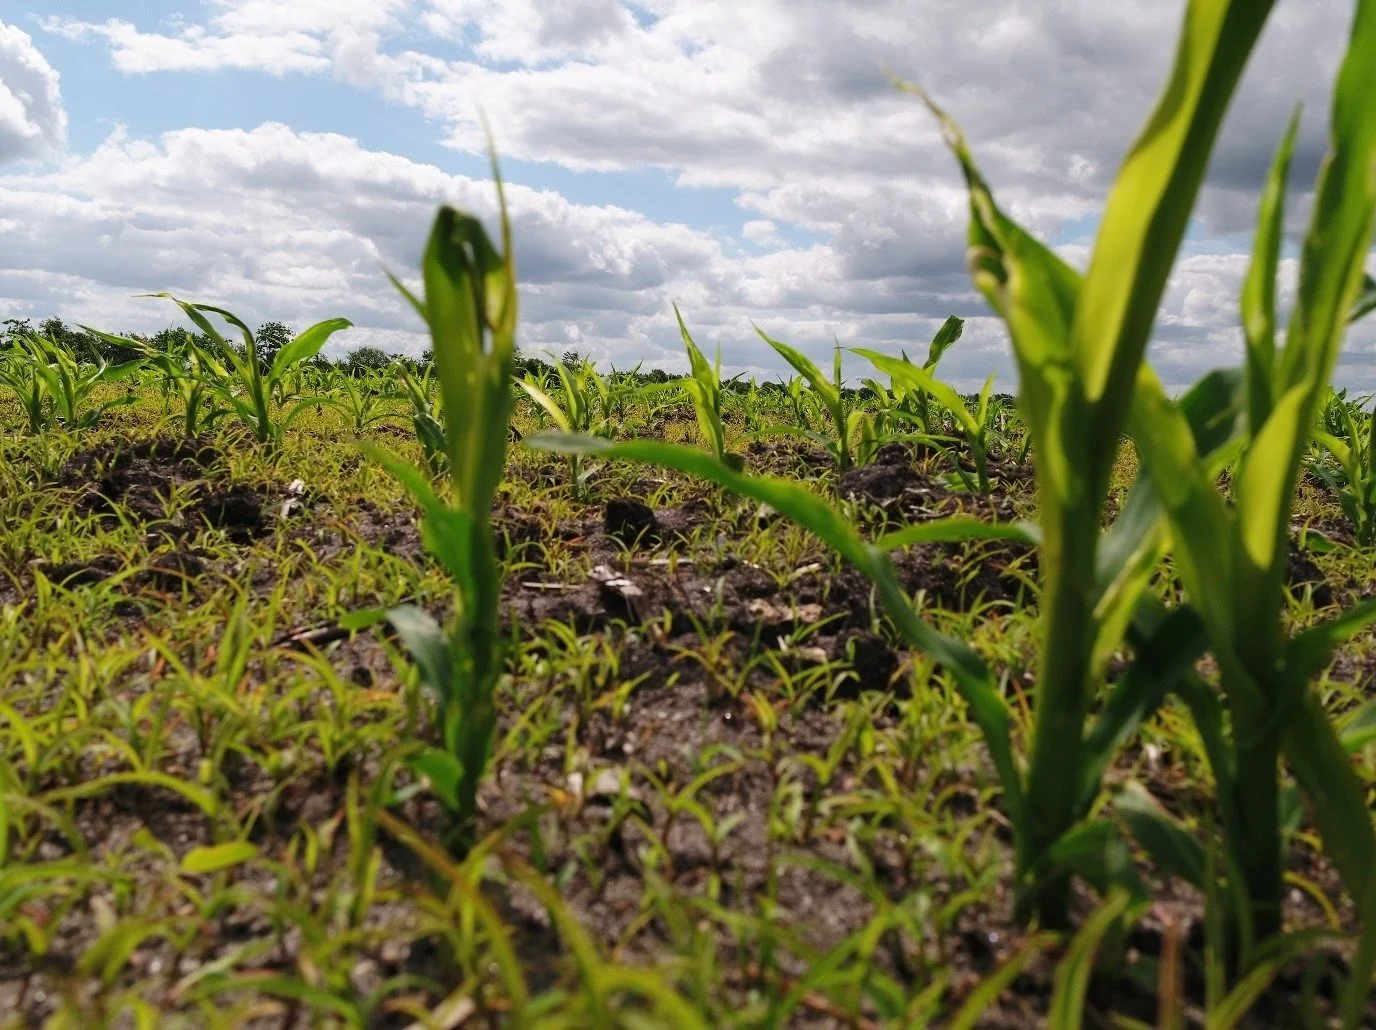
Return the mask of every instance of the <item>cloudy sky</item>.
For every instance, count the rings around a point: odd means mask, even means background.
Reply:
[[[846,345],[918,349],[948,313],[970,316],[966,339],[947,357],[946,374],[968,385],[997,369],[1005,389],[1014,387],[1001,329],[970,290],[963,264],[964,196],[956,170],[920,104],[888,85],[886,71],[923,83],[962,121],[1003,204],[1074,261],[1084,262],[1098,211],[1124,150],[1149,109],[1169,63],[1182,3],[1176,0],[487,0],[8,0],[0,17],[0,317],[61,317],[120,330],[152,329],[175,320],[171,306],[132,295],[158,289],[232,308],[253,323],[275,318],[297,326],[342,313],[359,325],[337,345],[422,349],[415,318],[386,285],[383,269],[411,274],[436,204],[447,202],[492,213],[479,112],[491,120],[509,183],[523,289],[523,347],[579,350],[619,365],[682,367],[671,305],[678,301],[701,344],[720,342],[728,366],[773,371],[772,354],[753,337],[750,321],[821,356],[835,337]],[[1152,357],[1175,384],[1237,357],[1236,307],[1257,190],[1292,104],[1306,104],[1295,173],[1294,234],[1325,142],[1326,94],[1345,41],[1352,0],[1280,0],[1231,113],[1190,238],[1163,306]],[[1353,333],[1340,375],[1355,385],[1376,387],[1376,328]]]

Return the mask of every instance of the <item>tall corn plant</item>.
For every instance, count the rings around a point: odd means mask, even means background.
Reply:
[[[911,643],[943,664],[960,688],[984,736],[1003,787],[1003,803],[1014,829],[1019,916],[1055,926],[1067,921],[1070,874],[1076,871],[1103,886],[1116,874],[1110,867],[1112,826],[1088,819],[1107,761],[1198,654],[1187,619],[1138,619],[1139,600],[1163,549],[1159,509],[1146,488],[1132,490],[1112,531],[1100,529],[1111,475],[1154,315],[1193,207],[1222,118],[1272,4],[1255,0],[1190,0],[1170,76],[1155,110],[1127,157],[1110,194],[1089,271],[1083,277],[1000,211],[957,126],[929,100],[967,181],[970,204],[969,255],[975,283],[1007,324],[1020,376],[1019,404],[1036,450],[1042,546],[1041,647],[1030,752],[1024,765],[1014,758],[1010,731],[1012,712],[983,662],[965,645],[941,636],[918,618],[882,551],[922,540],[1007,534],[1011,530],[960,520],[915,526],[867,545],[818,499],[771,480],[752,480],[646,442],[611,448],[586,441],[553,444],[674,465],[759,498],[817,532],[874,581],[889,614]],[[1099,718],[1088,724],[1109,661],[1131,629],[1140,660],[1105,701]],[[1211,379],[1190,397],[1194,433],[1204,451],[1217,444],[1208,416],[1219,384]]]
[[[1232,912],[1238,933],[1236,964],[1246,967],[1253,946],[1280,931],[1283,866],[1281,756],[1290,767],[1336,868],[1369,923],[1359,971],[1368,978],[1376,956],[1376,843],[1363,785],[1309,681],[1326,663],[1336,643],[1376,616],[1376,606],[1370,603],[1293,637],[1283,621],[1289,524],[1297,478],[1349,317],[1358,310],[1376,206],[1376,0],[1359,0],[1350,42],[1334,88],[1330,149],[1320,172],[1309,230],[1301,252],[1298,293],[1282,347],[1276,341],[1275,279],[1283,222],[1285,185],[1296,124],[1286,132],[1264,192],[1252,262],[1241,298],[1246,345],[1246,439],[1234,471],[1234,503],[1230,506],[1181,427],[1181,416],[1153,376],[1143,372],[1134,410],[1133,438],[1170,521],[1178,573],[1215,654],[1228,733],[1212,692],[1195,691],[1193,702],[1219,786],[1228,852],[1242,895]]]
[[[1113,466],[1157,307],[1189,219],[1223,115],[1272,5],[1270,0],[1190,0],[1169,80],[1146,126],[1130,151],[1110,192],[1088,271],[1083,277],[1000,211],[955,123],[929,101],[963,170],[970,197],[969,255],[974,282],[1007,325],[1020,378],[1018,401],[1036,456],[1042,545],[1041,646],[1031,753],[1026,780],[1026,813],[1016,851],[1024,911],[1033,894],[1043,923],[1063,922],[1067,897],[1064,877],[1037,884],[1036,871],[1086,814],[1085,771],[1092,766],[1086,722],[1103,682],[1107,660],[1118,647],[1154,561],[1149,531],[1132,538],[1133,521],[1121,518],[1116,536],[1100,531]],[[1127,560],[1118,583],[1105,590],[1103,570],[1126,550],[1146,560]]]
[[[372,454],[406,485],[423,506],[423,535],[429,550],[453,578],[456,590],[453,626],[447,634],[428,614],[412,606],[397,607],[384,614],[415,660],[421,682],[437,698],[441,743],[421,749],[409,764],[426,776],[448,815],[445,844],[457,853],[471,846],[478,788],[490,754],[496,721],[493,696],[504,665],[504,641],[499,616],[502,576],[490,513],[504,471],[513,398],[512,373],[516,350],[517,292],[510,228],[501,181],[497,176],[502,249],[499,253],[477,218],[449,207],[440,208],[422,262],[424,298],[416,298],[394,279],[427,324],[431,335],[442,404],[451,500],[440,499],[425,473],[376,450]]]

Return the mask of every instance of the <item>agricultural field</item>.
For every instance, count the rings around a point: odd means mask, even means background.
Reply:
[[[940,374],[965,325],[955,316],[901,354],[837,347],[829,368],[761,331],[760,352],[792,372],[782,383],[734,380],[694,340],[691,311],[678,316],[688,373],[600,370],[582,357],[520,351],[518,253],[497,174],[498,223],[442,206],[413,277],[395,280],[433,340],[424,360],[319,357],[343,318],[292,331],[163,294],[180,325],[150,338],[8,322],[0,365],[0,1026],[557,1027],[1349,1028],[1376,1025],[1376,704],[1371,703],[1376,592],[1376,424],[1370,402],[1331,385],[1347,326],[1376,310],[1369,264],[1376,196],[1376,7],[1362,2],[1336,86],[1329,155],[1316,182],[1293,298],[1277,290],[1295,120],[1283,132],[1259,201],[1252,260],[1239,303],[1241,364],[1168,391],[1146,360],[1153,324],[1228,102],[1270,5],[1194,0],[1163,98],[1113,186],[1083,272],[1023,230],[997,204],[959,127],[925,94],[968,186],[972,282],[1009,330],[1018,394],[960,394]]]
[[[1088,941],[1114,955],[1089,984],[1064,979],[1085,939],[1023,928],[1014,917],[1013,839],[987,749],[952,681],[894,630],[871,581],[773,507],[678,472],[594,457],[581,462],[514,444],[491,510],[501,567],[501,638],[510,646],[494,694],[496,728],[468,842],[453,848],[444,809],[417,770],[416,755],[441,737],[437,707],[395,633],[346,627],[358,611],[412,604],[444,623],[454,610],[452,577],[426,552],[415,502],[371,454],[386,453],[426,468],[423,428],[436,400],[433,369],[402,364],[379,370],[304,362],[272,410],[301,413],[267,446],[208,389],[201,426],[189,426],[176,377],[148,363],[92,389],[70,424],[110,404],[93,424],[31,433],[13,396],[4,405],[0,743],[7,836],[1,875],[0,1008],[14,1026],[107,1019],[113,1025],[483,1025],[525,1011],[564,1025],[870,1026],[896,1022],[1013,1027],[1045,1025],[1052,999],[1157,1025],[1162,991],[1174,977],[1183,1015],[1200,1012],[1210,975],[1203,897],[1143,857],[1135,865],[1156,891],[1114,942]],[[860,434],[848,469],[828,442],[826,395],[798,377],[785,386],[725,387],[715,396],[725,448],[745,471],[804,484],[869,540],[911,526],[1015,525],[1038,514],[1024,431],[1006,397],[967,398],[958,419],[935,390],[837,392],[845,411],[881,428]],[[897,550],[893,567],[921,618],[979,651],[1010,703],[1013,748],[1027,750],[1037,663],[1038,550],[1024,539],[934,539]],[[532,360],[510,425],[514,441],[551,428],[585,403],[584,432],[703,447],[693,398],[711,381],[600,373],[569,356],[567,366]],[[1316,445],[1294,510],[1285,622],[1303,628],[1376,593],[1376,564],[1339,505],[1340,467]],[[1204,834],[1212,817],[1210,767],[1184,704],[1166,702],[1103,774],[1105,796],[1138,789]],[[1288,844],[1286,926],[1319,934],[1351,930],[1355,916],[1311,831],[1300,829]],[[1309,937],[1302,957],[1274,963],[1243,993],[1267,1025],[1292,1025],[1301,1002],[1322,1012],[1342,959]],[[1347,643],[1315,683],[1328,711],[1349,722],[1371,686],[1369,639]],[[1323,413],[1336,434],[1361,447],[1371,416],[1336,394]],[[1092,924],[1105,902],[1081,886],[1066,900],[1072,924]],[[1135,465],[1129,451],[1118,458],[1108,507],[1120,508]],[[932,369],[960,332],[953,319],[931,352]],[[1357,767],[1369,789],[1376,767],[1365,757]],[[10,358],[11,376],[39,358]],[[214,361],[189,332],[187,350]],[[73,361],[92,380],[100,364]]]

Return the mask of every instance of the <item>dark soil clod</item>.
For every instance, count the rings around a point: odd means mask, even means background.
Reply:
[[[659,526],[654,510],[642,501],[632,497],[620,497],[608,501],[605,508],[604,527],[606,534],[629,544],[659,540]]]

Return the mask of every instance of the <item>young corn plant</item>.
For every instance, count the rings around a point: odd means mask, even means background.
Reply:
[[[954,473],[968,490],[988,494],[990,490],[988,471],[990,415],[990,406],[995,376],[991,374],[986,380],[976,401],[976,410],[972,412],[964,399],[949,385],[940,381],[924,366],[919,366],[904,358],[896,358],[868,349],[854,349],[855,353],[868,359],[881,371],[889,375],[894,387],[912,391],[920,397],[923,413],[920,417],[928,440],[939,447],[953,467]],[[963,436],[975,467],[975,475],[972,479],[957,455],[944,446],[942,436],[931,433],[932,417],[929,408],[929,400],[933,400],[948,413]]]
[[[1323,400],[1347,324],[1362,305],[1363,270],[1376,216],[1376,91],[1376,2],[1361,0],[1334,90],[1329,152],[1319,173],[1309,231],[1301,249],[1297,296],[1282,346],[1277,342],[1276,271],[1283,229],[1284,195],[1298,117],[1283,137],[1262,198],[1252,260],[1241,298],[1246,354],[1245,431],[1233,473],[1233,504],[1210,475],[1215,466],[1195,452],[1178,411],[1152,374],[1141,373],[1131,426],[1141,460],[1170,521],[1176,569],[1218,665],[1217,692],[1197,682],[1185,696],[1203,736],[1218,788],[1229,866],[1230,964],[1244,972],[1282,929],[1283,833],[1288,805],[1280,773],[1283,756],[1333,862],[1365,923],[1346,1011],[1349,1026],[1357,1025],[1376,963],[1376,842],[1365,792],[1344,743],[1309,682],[1326,664],[1337,644],[1376,617],[1376,604],[1367,603],[1294,636],[1287,627],[1285,589],[1291,507],[1318,406]]]
[[[107,410],[134,402],[133,394],[127,394],[99,403],[94,402],[93,393],[103,384],[128,379],[140,370],[142,363],[139,359],[112,366],[100,358],[95,365],[84,364],[62,346],[36,334],[19,335],[10,363],[0,366],[0,384],[8,387],[20,402],[32,433],[39,434],[58,425],[72,431],[82,431],[96,424]]]
[[[1020,377],[1019,404],[1035,450],[1040,508],[1040,648],[1030,747],[1023,763],[1013,758],[1012,711],[986,666],[968,646],[940,635],[919,618],[883,551],[927,539],[1011,535],[1015,530],[964,519],[917,525],[867,545],[833,510],[807,493],[772,480],[741,477],[711,459],[656,444],[556,441],[552,445],[671,465],[759,498],[818,534],[873,581],[889,615],[911,644],[943,665],[963,694],[998,772],[1015,845],[1017,913],[1056,927],[1068,921],[1071,876],[1080,874],[1102,889],[1129,877],[1114,824],[1090,817],[1108,761],[1197,657],[1188,617],[1133,620],[1164,545],[1160,509],[1145,486],[1131,492],[1115,525],[1105,533],[1101,525],[1113,469],[1155,313],[1186,228],[1226,108],[1272,5],[1251,0],[1190,0],[1175,58],[1158,105],[1126,158],[1108,198],[1088,272],[1082,276],[1000,210],[956,124],[928,99],[965,176],[970,204],[969,254],[974,282],[1007,324]],[[1213,423],[1220,381],[1208,380],[1184,404],[1197,449],[1209,452],[1218,442]],[[1138,659],[1104,701],[1094,722],[1089,717],[1104,688],[1107,664],[1129,637]]]
[[[1322,480],[1338,501],[1353,530],[1354,538],[1359,546],[1366,547],[1376,541],[1376,417],[1357,406],[1340,399],[1330,406],[1330,418],[1334,418],[1340,427],[1337,433],[1321,429],[1313,433],[1315,442],[1331,456],[1337,468],[1322,460],[1307,461],[1308,468]]]
[[[219,400],[214,388],[216,380],[216,363],[199,344],[192,334],[184,330],[175,337],[169,336],[161,348],[155,348],[139,340],[119,336],[84,326],[85,330],[111,345],[141,351],[147,367],[160,373],[164,400],[164,415],[169,414],[170,398],[174,394],[181,400],[183,435],[190,438],[210,429],[228,410]]]
[[[819,433],[805,426],[780,428],[776,431],[800,434],[820,445],[832,456],[840,470],[846,471],[853,463],[851,442],[863,417],[858,410],[849,411],[842,378],[842,353],[838,342],[834,350],[833,378],[829,381],[818,367],[807,356],[790,345],[772,338],[756,325],[756,333],[794,368],[807,383],[831,423],[831,434]]]
[[[361,437],[372,427],[393,417],[398,413],[389,403],[407,396],[404,392],[391,389],[386,377],[375,373],[359,377],[338,376],[329,393],[301,400],[326,405],[342,413],[347,419],[356,436]]]
[[[167,293],[159,293],[152,296],[173,300],[213,344],[216,354],[203,353],[211,388],[217,397],[237,414],[259,444],[274,445],[280,442],[282,433],[306,408],[317,403],[315,398],[298,399],[284,414],[278,410],[290,400],[284,389],[289,374],[295,366],[316,356],[334,333],[353,325],[344,317],[325,320],[306,329],[278,351],[269,366],[260,361],[257,339],[248,325],[229,311],[214,306],[183,301]],[[234,347],[216,328],[208,316],[217,316],[240,333],[243,348]]]
[[[410,402],[412,425],[429,470],[434,477],[440,477],[446,474],[448,467],[447,447],[441,412],[435,395],[432,366],[426,366],[419,378],[401,363],[395,367],[406,398]]]
[[[676,304],[675,312],[690,364],[690,374],[682,383],[693,404],[699,426],[712,454],[720,461],[739,472],[743,466],[741,457],[727,449],[724,410],[726,392],[721,376],[720,346],[717,351],[715,363],[709,363],[692,338]]]
[[[370,452],[416,496],[424,511],[423,534],[428,549],[453,578],[456,589],[454,623],[447,634],[426,612],[409,605],[384,613],[415,661],[421,682],[437,698],[440,744],[423,748],[410,759],[411,767],[426,777],[449,817],[444,842],[456,854],[466,853],[473,843],[477,791],[491,753],[496,720],[493,696],[504,667],[505,642],[499,616],[502,575],[491,518],[494,499],[504,472],[513,395],[512,373],[516,350],[517,292],[510,226],[501,181],[497,178],[502,248],[499,252],[476,217],[446,206],[439,211],[422,262],[424,297],[418,299],[397,282],[430,329],[440,390],[452,501],[441,500],[425,473],[376,450]],[[353,624],[377,620],[377,613],[364,613]]]
[[[920,368],[935,380],[937,367],[945,354],[963,335],[965,320],[957,316],[948,316],[929,344],[928,355]],[[916,415],[924,432],[932,432],[929,398],[929,391],[917,384],[911,395]]]
[[[558,399],[530,374],[516,383],[548,416],[561,432],[575,434],[589,434],[603,431],[606,425],[598,416],[600,409],[598,397],[606,389],[602,378],[590,361],[581,358],[575,365],[558,359],[554,365],[559,382]],[[571,454],[567,457],[572,492],[575,498],[581,498],[586,481],[596,469],[582,467],[581,455]]]

